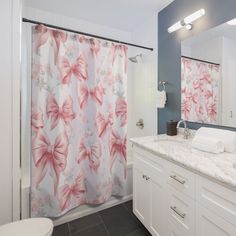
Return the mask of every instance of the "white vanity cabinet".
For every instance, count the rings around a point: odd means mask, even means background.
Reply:
[[[145,156],[142,155],[142,150],[139,149],[140,153],[135,152],[135,157],[133,173],[133,184],[134,182],[133,191],[133,210],[135,214],[139,219],[154,236],[161,236],[165,234],[166,217],[165,215],[167,191],[166,190],[165,174],[162,163],[162,160],[156,160],[156,164],[150,160],[146,160]],[[153,155],[150,153],[149,157]]]
[[[134,185],[133,200],[133,209],[134,213],[151,233],[154,236],[226,236],[236,236],[236,192],[184,168],[139,147],[134,145],[133,150],[134,163],[133,180]]]

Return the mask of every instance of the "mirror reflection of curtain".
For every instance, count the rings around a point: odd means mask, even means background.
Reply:
[[[188,58],[182,57],[181,60],[181,117],[186,120],[196,122],[206,123],[217,124],[220,114],[219,110],[220,92],[220,65],[213,64],[209,62],[203,62],[196,60]]]

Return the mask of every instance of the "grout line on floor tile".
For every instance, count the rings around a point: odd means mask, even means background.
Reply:
[[[99,212],[95,213],[94,213],[90,215],[84,217],[86,217],[88,217],[94,214],[97,215],[98,215],[98,216],[102,221],[102,222],[93,223],[92,225],[85,227],[81,230],[78,230],[72,233],[71,232],[71,236],[73,236],[73,235],[81,232],[85,230],[87,230],[94,227],[99,225],[105,222],[103,222],[103,221],[99,214],[97,213]],[[83,217],[79,218],[75,219],[76,220],[80,220],[78,219],[84,218]],[[72,221],[69,222],[69,223],[70,224]]]
[[[105,223],[101,215],[100,216],[100,212],[97,212],[97,213],[103,224],[105,224]]]
[[[108,229],[101,215],[100,216],[100,212],[98,212],[98,214],[102,222],[102,224],[103,224],[108,235],[109,236],[111,236],[109,231],[108,230]]]
[[[133,213],[133,208],[131,212],[130,211],[128,208],[127,206],[126,208],[126,205],[124,203],[122,204],[126,211],[132,216],[134,216]]]
[[[103,223],[105,229],[108,235],[109,236],[111,236],[110,232],[109,232],[105,223]]]
[[[67,226],[69,231],[69,235],[72,236],[72,235],[69,223],[67,223]]]

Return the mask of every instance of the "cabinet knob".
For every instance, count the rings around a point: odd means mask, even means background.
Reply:
[[[146,177],[147,182],[150,178],[151,177]]]
[[[145,180],[147,177],[147,176],[143,174],[142,176]]]

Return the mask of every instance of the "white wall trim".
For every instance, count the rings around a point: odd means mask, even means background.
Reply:
[[[21,0],[12,0],[12,56],[11,54],[12,60],[12,172],[13,170],[12,179],[12,193],[13,191],[12,198],[12,215],[13,221],[20,219],[20,163],[20,82],[21,60],[21,10],[22,4]]]

